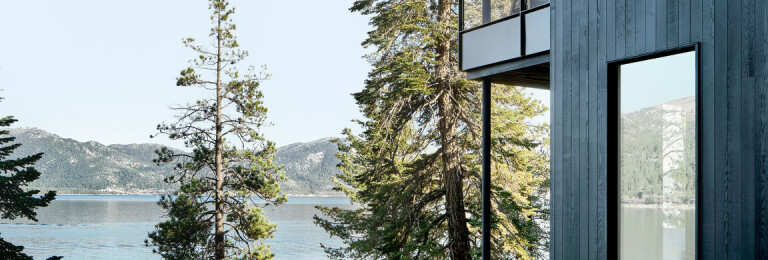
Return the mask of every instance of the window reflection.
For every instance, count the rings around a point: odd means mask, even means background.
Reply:
[[[492,21],[503,18],[509,16],[520,14],[522,10],[530,9],[546,4],[550,2],[549,0],[492,0]]]
[[[526,3],[526,7],[527,9],[531,9],[542,5],[550,3],[550,0],[527,0]]]
[[[621,238],[621,259],[694,259],[695,249],[696,139],[695,57],[693,52],[688,52],[619,66],[620,108],[620,164]]]
[[[463,13],[463,28],[464,30],[473,28],[482,24],[482,0],[464,0]]]
[[[491,21],[498,20],[510,16],[519,14],[524,10],[531,9],[550,3],[550,0],[491,0]],[[464,0],[464,7],[463,5],[464,14],[463,29],[470,29],[482,24],[482,0]]]
[[[491,0],[491,20],[497,20],[509,16],[519,14],[521,10],[521,0]]]

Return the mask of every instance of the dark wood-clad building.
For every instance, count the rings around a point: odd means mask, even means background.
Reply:
[[[551,259],[768,259],[768,91],[768,1],[755,0],[525,0],[463,0],[460,4],[460,66],[469,79],[483,80],[484,102],[490,102],[491,82],[549,89],[551,94]],[[490,116],[484,113],[484,135],[489,136]],[[484,176],[491,174],[489,165],[484,165]],[[485,137],[484,146],[490,145],[490,139]]]

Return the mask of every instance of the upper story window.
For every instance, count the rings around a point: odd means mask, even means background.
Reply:
[[[522,11],[535,8],[550,3],[550,0],[464,0],[463,3],[464,13],[463,28],[464,30],[473,28],[483,24],[482,9],[484,2],[487,2],[490,6],[491,15],[489,23],[491,22],[511,16],[519,15]]]

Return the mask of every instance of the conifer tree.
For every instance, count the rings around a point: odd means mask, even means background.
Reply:
[[[363,90],[353,95],[366,119],[358,121],[364,132],[356,136],[348,128],[343,131],[346,140],[338,142],[341,174],[337,176],[338,188],[361,207],[353,209],[321,208],[325,216],[315,218],[315,222],[332,235],[343,239],[346,246],[325,249],[329,256],[337,258],[392,259],[468,259],[479,256],[481,204],[480,199],[480,134],[481,88],[478,83],[467,81],[457,66],[457,1],[439,0],[357,0],[350,10],[371,16],[370,24],[374,27],[362,44],[375,50],[368,57],[373,66]],[[493,259],[528,259],[538,257],[546,247],[546,233],[537,222],[546,221],[548,215],[544,205],[548,183],[546,126],[527,124],[529,119],[542,113],[547,109],[516,87],[495,85],[492,93],[493,147]]]
[[[43,153],[39,153],[21,158],[11,159],[14,151],[23,144],[17,143],[11,144],[15,141],[15,137],[9,136],[10,130],[4,129],[0,131],[0,218],[12,220],[19,218],[25,218],[30,220],[37,221],[35,209],[48,206],[50,202],[54,200],[56,195],[55,191],[49,191],[45,194],[38,196],[41,190],[26,190],[23,188],[40,177],[41,173],[31,166],[43,157]],[[0,259],[33,259],[22,252],[25,247],[13,245],[0,237]],[[0,119],[0,127],[5,128],[9,127],[17,121],[13,116],[7,116]],[[48,259],[60,259],[60,257],[52,257]]]
[[[236,27],[232,20],[235,9],[223,0],[210,0],[212,26],[210,34],[214,50],[198,44],[192,38],[184,39],[184,45],[200,54],[190,67],[182,70],[176,85],[199,87],[211,92],[213,97],[173,109],[180,112],[175,123],[158,125],[158,131],[174,140],[183,140],[192,153],[179,153],[165,147],[158,152],[157,164],[175,163],[175,174],[166,178],[167,182],[178,183],[180,187],[175,197],[164,196],[159,203],[168,212],[169,220],[156,225],[156,230],[149,234],[148,246],[154,246],[156,252],[166,259],[271,259],[273,255],[263,240],[272,237],[276,227],[265,218],[261,206],[282,204],[286,199],[279,192],[279,181],[285,176],[275,161],[275,143],[266,140],[258,131],[266,122],[266,108],[263,104],[259,83],[270,76],[251,67],[246,73],[240,73],[235,66],[249,54],[240,49],[233,33]]]

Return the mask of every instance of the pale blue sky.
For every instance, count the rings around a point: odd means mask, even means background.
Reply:
[[[0,95],[6,98],[0,105],[0,115],[14,115],[21,121],[13,126],[37,127],[79,141],[93,140],[107,144],[156,142],[177,147],[182,145],[162,138],[148,139],[159,122],[172,120],[173,112],[168,109],[170,105],[184,103],[202,95],[198,89],[175,87],[175,77],[195,54],[180,44],[183,37],[205,38],[210,27],[207,0],[143,0],[121,1],[86,0],[29,0],[4,2],[0,12],[3,36],[0,44]],[[252,55],[242,64],[267,65],[274,78],[262,84],[269,120],[275,124],[263,132],[280,146],[296,142],[310,141],[329,136],[338,136],[344,127],[356,127],[350,120],[361,116],[350,94],[361,89],[370,66],[362,56],[367,52],[360,45],[369,30],[368,17],[347,11],[353,0],[320,1],[235,0],[231,2],[237,9],[235,20],[239,42]],[[539,91],[536,96],[544,99],[548,106],[549,93]]]
[[[684,53],[622,65],[620,68],[621,78],[621,113],[630,113],[645,108],[662,104],[670,101],[695,95],[696,66],[695,65],[695,52],[692,51]]]

